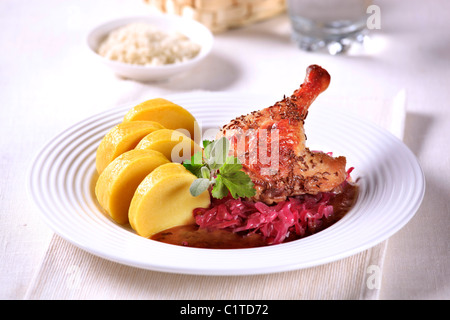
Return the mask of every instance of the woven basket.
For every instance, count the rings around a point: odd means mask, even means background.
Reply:
[[[285,0],[143,0],[149,5],[155,8],[160,12],[174,14],[196,20],[208,27],[211,31],[216,33],[224,31],[228,29],[242,26],[269,18],[279,14],[286,10],[286,5]]]

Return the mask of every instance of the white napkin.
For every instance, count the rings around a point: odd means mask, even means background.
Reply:
[[[194,300],[211,299],[377,299],[380,291],[384,258],[387,245],[387,240],[368,250],[338,261],[315,267],[294,271],[263,275],[247,276],[206,276],[184,275],[150,271],[122,265],[102,259],[78,248],[55,234],[47,252],[27,292],[25,299],[148,299],[179,300],[190,299]],[[406,93],[402,90],[396,97],[388,99],[374,98],[359,98],[333,97],[332,102],[341,101],[342,108],[359,116],[368,119],[389,130],[399,138],[403,138]]]

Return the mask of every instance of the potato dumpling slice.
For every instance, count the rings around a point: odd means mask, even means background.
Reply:
[[[151,150],[132,150],[124,153],[111,162],[100,175],[96,183],[95,192],[97,199],[101,205],[114,221],[120,224],[128,224],[128,211],[131,200],[137,188],[146,176],[159,166],[170,162],[164,155],[157,151]]]
[[[152,121],[135,121],[131,122],[121,123],[115,126],[105,135],[100,143],[96,153],[96,167],[99,174],[106,168],[109,163],[123,153],[130,150],[134,149],[141,139],[149,133],[165,128],[160,124]]]
[[[167,129],[162,129],[153,132],[143,137],[136,147],[136,149],[149,149],[158,151],[165,155],[171,162],[181,163],[185,160],[190,158],[195,153],[203,149],[191,139],[182,133],[175,130]]]
[[[175,163],[168,163],[160,166],[151,172],[141,183],[138,187],[131,202],[129,212],[129,221],[132,228],[140,235],[147,238],[158,232],[177,226],[191,224],[195,222],[193,211],[195,208],[202,207],[207,208],[210,204],[210,196],[208,190],[196,197],[191,195],[189,189],[192,183],[196,178],[193,174],[186,170],[181,164]]]
[[[124,122],[140,120],[153,121],[160,123],[166,128],[175,130],[180,129],[188,130],[190,136],[189,137],[198,143],[200,143],[201,135],[200,127],[195,118],[191,113],[182,107],[168,100],[160,98],[148,100],[130,109],[124,118]]]

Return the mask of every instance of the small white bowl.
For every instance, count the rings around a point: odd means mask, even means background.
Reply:
[[[110,68],[118,75],[127,78],[143,82],[163,80],[178,74],[186,72],[201,62],[210,52],[212,48],[214,39],[212,33],[207,27],[196,21],[178,16],[166,14],[149,14],[148,16],[130,17],[116,20],[105,23],[97,27],[90,32],[87,38],[87,43],[89,48],[95,55],[99,59]],[[184,62],[159,66],[145,66],[125,63],[111,60],[101,56],[97,52],[100,45],[110,32],[120,27],[137,22],[142,22],[150,24],[164,32],[180,32],[186,36],[192,41],[198,43],[201,47],[199,54],[194,58]]]

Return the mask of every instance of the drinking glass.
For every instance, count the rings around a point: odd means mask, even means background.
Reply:
[[[292,27],[292,37],[301,49],[308,51],[316,51],[325,48],[332,54],[336,54],[344,52],[355,42],[362,42],[366,33],[367,17],[368,17],[366,12],[372,1],[368,0],[287,0],[288,11]]]

